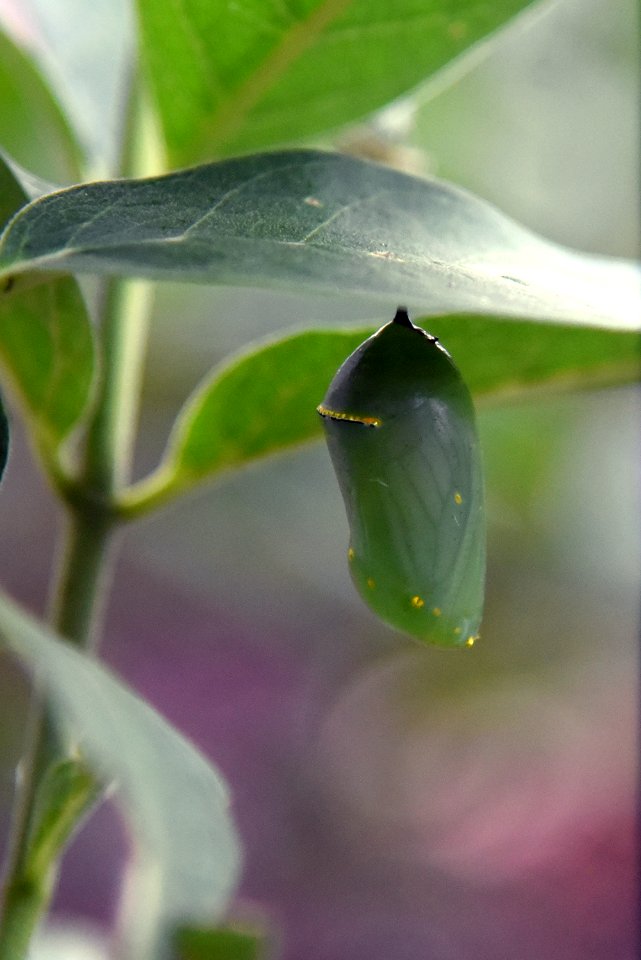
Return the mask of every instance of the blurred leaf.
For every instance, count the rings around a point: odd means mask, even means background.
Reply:
[[[37,33],[38,43],[33,53],[44,74],[50,81],[67,119],[83,149],[87,166],[93,175],[103,170],[105,176],[118,167],[125,101],[129,92],[128,76],[134,57],[134,14],[132,0],[54,0],[12,0],[24,8]]]
[[[4,594],[0,598],[0,631],[5,645],[39,675],[73,740],[77,741],[91,769],[105,783],[115,780],[132,830],[136,848],[127,885],[129,909],[122,925],[128,953],[138,960],[156,960],[169,955],[172,935],[177,924],[216,922],[224,912],[237,882],[240,856],[236,832],[229,813],[227,789],[207,760],[160,716],[101,665],[61,641],[42,624],[28,616]]]
[[[0,168],[4,168],[1,175],[4,183],[7,170],[18,186],[20,202],[12,206],[12,212],[16,212],[19,207],[36,198],[60,189],[59,185],[48,180],[42,178],[20,166],[12,157],[0,150]],[[6,221],[0,225],[4,227]]]
[[[232,929],[182,929],[178,934],[175,941],[178,952],[178,960],[259,960],[262,954],[263,940],[252,934]]]
[[[18,180],[9,164],[0,152],[0,225],[3,229],[11,217],[23,206],[28,202],[29,198],[21,184]]]
[[[322,431],[316,409],[339,365],[374,329],[349,329],[328,331],[305,331],[247,351],[217,370],[199,386],[178,417],[164,461],[156,474],[132,488],[125,502],[134,513],[141,501],[163,499],[170,492],[176,493],[216,473],[316,438]],[[555,324],[538,324],[465,316],[432,317],[421,325],[443,341],[477,400],[500,401],[533,390],[601,385],[628,381],[639,376],[641,369],[638,334]]]
[[[466,312],[579,322],[634,329],[641,327],[641,272],[636,264],[581,255],[540,239],[474,196],[445,183],[415,178],[349,157],[312,151],[260,155],[205,166],[159,178],[87,184],[54,193],[33,201],[14,218],[0,240],[0,275],[30,270],[124,274],[256,286],[274,286],[381,297],[390,311],[400,302],[430,313]]]
[[[21,50],[5,35],[0,32],[0,143],[19,163],[56,183],[74,182],[80,179],[80,150],[58,104],[38,70],[25,51]]]
[[[570,403],[559,403],[559,397],[551,394],[547,401],[538,396],[536,403],[507,405],[485,409],[477,420],[483,454],[487,506],[489,525],[498,524],[500,536],[505,536],[508,525],[521,537],[527,531],[528,537],[537,538],[545,536],[537,510],[540,506],[542,492],[553,490],[557,481],[554,472],[568,440],[568,430],[575,430]],[[507,550],[507,543],[504,539],[499,551]]]
[[[40,278],[36,284],[33,277],[8,277],[0,287],[0,364],[14,388],[38,445],[47,454],[53,454],[86,409],[90,399],[94,372],[94,353],[93,336],[85,305],[76,281],[70,277]],[[9,216],[25,202],[25,195],[9,166],[0,158],[0,197],[4,203],[4,216]]]
[[[180,165],[217,156],[258,149],[318,134],[359,118],[403,94],[528,6],[527,0],[507,0],[493,4],[478,0],[460,0],[454,5],[448,0],[350,0],[308,0],[285,4],[278,0],[244,0],[243,4],[213,3],[209,0],[138,0],[143,54],[158,103],[170,152],[175,163]]]

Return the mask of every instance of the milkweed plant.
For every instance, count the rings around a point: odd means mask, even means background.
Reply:
[[[637,379],[641,273],[633,261],[572,250],[542,237],[465,188],[430,175],[421,112],[444,87],[499,49],[509,31],[529,31],[545,9],[524,0],[401,0],[395,3],[260,0],[235,4],[200,0],[122,0],[73,13],[73,3],[61,0],[48,6],[3,3],[0,69],[0,358],[5,409],[0,424],[0,456],[12,470],[12,432],[22,430],[60,508],[61,542],[52,571],[49,609],[37,618],[5,591],[0,596],[0,644],[34,678],[7,835],[0,916],[0,960],[44,959],[46,940],[34,939],[47,918],[64,853],[77,830],[109,796],[122,812],[131,843],[119,908],[104,955],[123,960],[204,960],[278,956],[288,937],[268,915],[255,927],[235,923],[233,906],[243,873],[244,838],[234,815],[234,783],[101,660],[101,633],[119,532],[197,488],[258,461],[325,436],[348,514],[344,554],[335,557],[394,644],[414,643],[424,657],[461,657],[471,674],[488,626],[481,625],[485,579],[485,499],[493,497],[490,479],[484,482],[474,403],[500,405],[532,390],[620,385]],[[205,375],[178,412],[158,464],[142,475],[132,469],[145,360],[156,305],[171,282],[288,292],[326,304],[323,321],[307,327],[287,316],[280,333],[245,346]],[[337,303],[360,305],[370,321],[342,325],[334,320]],[[216,341],[215,297],[208,339]]]

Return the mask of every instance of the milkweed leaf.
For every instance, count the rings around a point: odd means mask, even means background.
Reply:
[[[129,275],[264,287],[283,287],[380,298],[384,304],[409,302],[416,313],[463,312],[634,329],[641,328],[641,272],[636,264],[574,253],[535,236],[477,197],[443,182],[416,178],[345,156],[314,151],[298,151],[245,157],[155,178],[86,184],[43,196],[21,209],[0,238],[0,277],[31,270]]]

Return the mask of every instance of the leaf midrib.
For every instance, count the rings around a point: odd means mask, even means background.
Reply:
[[[353,0],[325,0],[305,19],[299,21],[283,35],[281,42],[274,47],[258,68],[213,115],[203,120],[200,133],[196,139],[196,154],[216,155],[221,145],[230,140],[244,126],[247,115],[285,73],[291,64],[301,56],[336,18],[340,16],[351,4]]]

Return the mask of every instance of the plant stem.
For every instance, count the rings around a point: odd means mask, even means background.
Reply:
[[[129,480],[151,303],[149,284],[138,281],[104,280],[98,307],[100,342],[101,377],[96,404],[87,430],[82,466],[71,497],[67,501],[66,526],[54,581],[49,618],[56,631],[81,649],[94,650],[113,558],[113,533],[119,518],[115,509],[120,489]],[[0,911],[0,960],[25,960],[31,939],[50,902],[57,874],[60,846],[51,843],[44,864],[42,853],[35,867],[31,842],[39,818],[38,797],[51,766],[72,755],[71,744],[61,742],[42,691],[36,681],[27,733],[27,745],[20,769],[4,887],[4,902]],[[147,162],[146,139],[140,135],[144,104],[133,78],[122,131],[121,175],[136,175],[138,163]],[[60,845],[68,836],[74,821],[80,818],[84,808],[77,795],[59,813]]]
[[[31,937],[50,901],[57,874],[57,864],[53,862],[35,872],[31,865],[31,841],[36,825],[38,789],[46,773],[68,750],[58,738],[41,691],[37,685],[33,692],[26,747],[20,771],[7,865],[3,909],[0,919],[0,960],[21,960],[26,956]],[[72,642],[79,646],[89,646],[94,635],[98,611],[97,601],[101,593],[107,565],[109,526],[98,516],[79,512],[68,516],[65,544],[59,563],[58,581],[52,605],[51,623]]]
[[[83,485],[96,495],[112,502],[118,491],[129,479],[133,443],[137,419],[141,377],[148,332],[148,319],[151,307],[151,285],[144,281],[109,280],[104,285],[101,308],[104,319],[102,333],[102,350],[103,368],[100,400],[88,432]]]
[[[150,302],[148,285],[108,281],[102,300],[102,381],[94,415],[88,430],[81,483],[66,516],[66,528],[50,608],[50,622],[68,641],[84,649],[94,649],[111,566],[115,517],[113,507],[120,487],[129,477]],[[28,740],[17,793],[6,876],[4,907],[0,921],[0,960],[23,960],[32,936],[50,901],[58,871],[54,860],[43,870],[41,863],[36,876],[32,867],[30,841],[36,826],[38,790],[51,766],[69,754],[69,745],[61,743],[40,688],[36,687],[33,695]]]

